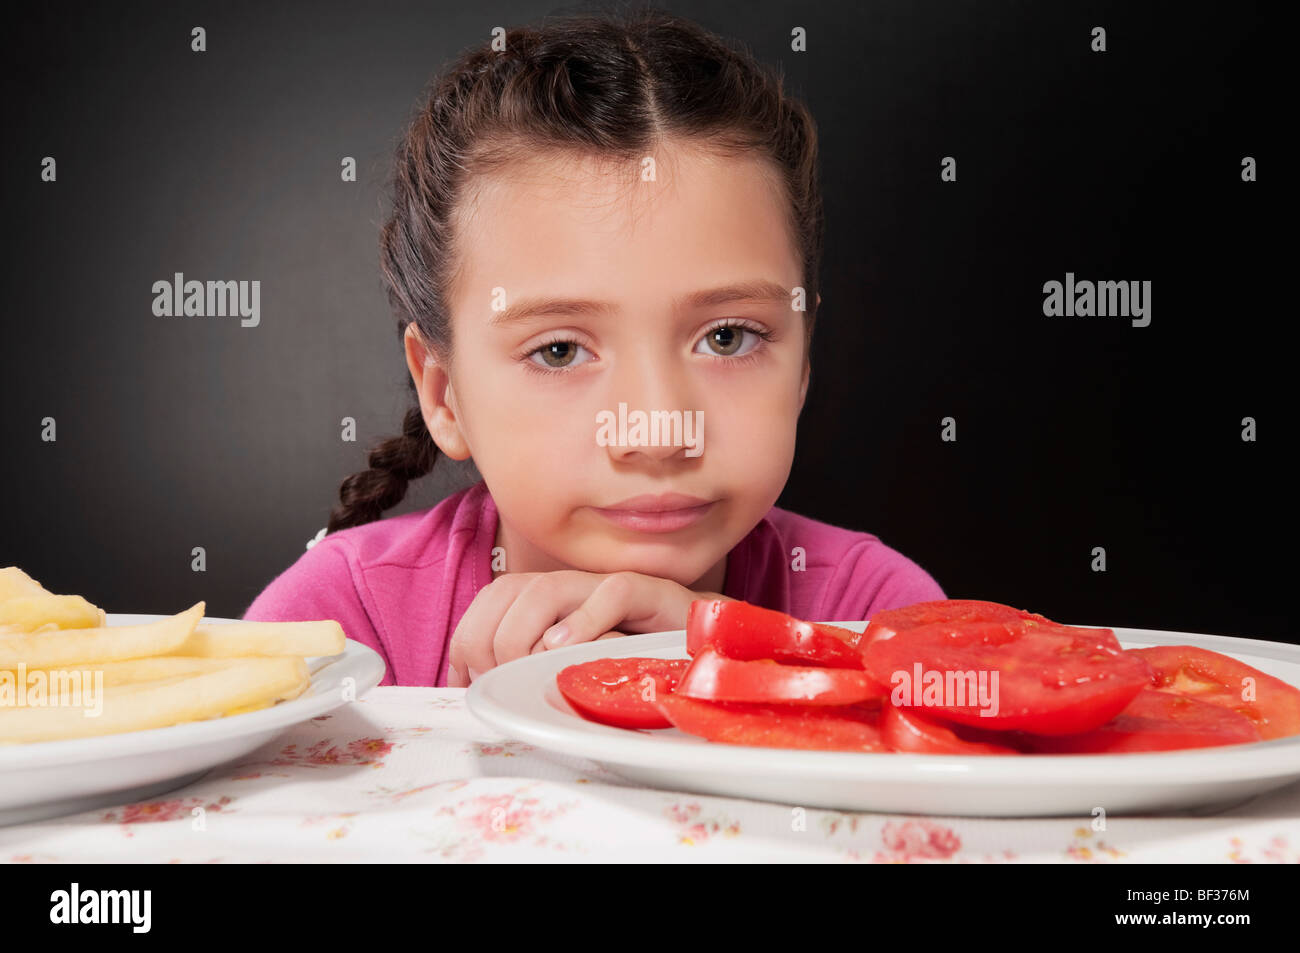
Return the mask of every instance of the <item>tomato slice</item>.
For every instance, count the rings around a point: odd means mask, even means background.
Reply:
[[[1115,753],[1168,750],[1248,743],[1261,740],[1260,733],[1249,718],[1225,707],[1169,692],[1147,687],[1140,692],[1121,714],[1106,724],[1089,732],[1077,735],[1025,737],[1033,750],[1040,754],[1083,753]]]
[[[903,630],[940,622],[1013,622],[1030,619],[1046,623],[1051,621],[1042,616],[1002,604],[983,600],[951,599],[922,602],[876,613],[870,620],[864,634],[864,642],[889,638]]]
[[[1158,646],[1130,651],[1148,661],[1154,672],[1154,687],[1228,709],[1246,717],[1256,726],[1262,739],[1267,740],[1300,734],[1300,689],[1227,655],[1191,646]]]
[[[1057,627],[1061,625],[1041,615],[998,603],[980,600],[955,599],[929,601],[880,612],[873,616],[863,634],[862,642],[863,646],[873,641],[887,639],[906,629],[942,622],[964,623],[977,622],[1035,623]],[[1101,639],[1115,649],[1120,651],[1121,647],[1112,630],[1087,628],[1082,630]]]
[[[810,624],[819,633],[832,636],[844,642],[852,648],[859,649],[863,638],[863,633],[828,623],[812,622]]]
[[[694,657],[703,645],[712,645],[722,654],[730,658],[744,660],[774,659],[778,661],[846,668],[861,669],[862,663],[858,649],[862,635],[840,627],[803,621],[783,613],[739,601],[717,600],[696,600],[689,606],[687,624],[687,653]]]
[[[715,742],[767,747],[868,752],[888,752],[881,735],[878,712],[850,707],[834,708],[793,705],[765,705],[701,701],[676,693],[659,697],[659,707],[678,730]]]
[[[786,665],[770,659],[748,661],[728,658],[709,643],[701,647],[675,689],[675,693],[701,700],[764,704],[792,703],[827,706],[855,704],[882,697],[886,691],[864,671],[810,666]]]
[[[1075,734],[1093,729],[1115,717],[1152,678],[1144,658],[1114,648],[1092,630],[1022,619],[1015,622],[945,622],[922,625],[867,644],[864,655],[866,670],[875,680],[890,686],[890,700],[898,706],[924,708],[938,718],[987,730],[1021,730],[1041,734]]]
[[[566,667],[556,675],[557,687],[568,702],[581,716],[589,720],[616,727],[653,729],[672,727],[655,703],[655,699],[672,691],[689,665],[689,660],[646,658],[605,658]],[[647,680],[653,678],[653,689]]]
[[[966,740],[960,737],[952,728],[918,714],[914,711],[887,704],[883,706],[881,726],[884,741],[892,751],[916,753],[963,755],[1020,755],[1020,750],[1000,744]]]

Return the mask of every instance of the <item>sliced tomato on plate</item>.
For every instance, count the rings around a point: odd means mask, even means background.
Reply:
[[[849,706],[836,708],[795,705],[764,705],[701,701],[676,693],[659,697],[658,704],[667,717],[679,730],[714,742],[767,747],[868,752],[886,752],[879,725],[879,713]]]
[[[857,649],[863,635],[841,627],[802,621],[786,614],[740,601],[716,600],[696,600],[689,607],[687,623],[687,653],[693,657],[705,645],[711,645],[728,658],[744,660],[771,659],[799,664],[861,669],[862,663]]]
[[[1020,755],[1021,751],[1003,744],[970,740],[960,737],[953,728],[909,710],[886,704],[882,711],[881,727],[884,740],[892,751],[914,753],[961,755]]]
[[[1262,739],[1267,740],[1300,734],[1300,690],[1281,680],[1224,654],[1190,646],[1159,646],[1128,651],[1143,658],[1153,667],[1155,688],[1225,708],[1248,718],[1257,728]]]
[[[672,727],[655,703],[656,698],[671,693],[691,661],[683,659],[632,658],[607,658],[569,666],[556,675],[558,689],[573,708],[583,717],[596,722],[617,727],[651,729]]]
[[[1114,648],[1095,631],[1022,619],[1015,622],[942,622],[906,629],[889,638],[870,642],[863,653],[867,672],[877,681],[890,687],[890,701],[903,707],[917,707],[934,717],[988,730],[1021,730],[1041,734],[1075,734],[1093,729],[1115,717],[1152,680],[1150,667],[1143,658]],[[982,700],[977,693],[981,680],[988,698]]]
[[[1259,732],[1248,718],[1224,707],[1149,687],[1142,690],[1117,718],[1091,731],[1076,735],[1047,737],[1041,736],[1024,738],[1036,752],[1044,754],[1117,753],[1170,750],[1237,744],[1261,740]]]
[[[1043,616],[994,602],[965,599],[952,599],[922,602],[879,612],[872,616],[864,633],[864,642],[889,638],[903,630],[940,622],[1014,622],[1023,619],[1030,619],[1046,623],[1051,622]]]
[[[888,639],[905,630],[935,623],[1016,622],[1035,623],[1058,627],[1062,625],[1041,615],[998,603],[980,600],[955,599],[923,602],[880,612],[873,616],[863,634],[862,647],[874,641]],[[1083,629],[1104,641],[1117,651],[1122,647],[1111,629]]]
[[[783,664],[770,659],[740,660],[722,655],[713,644],[705,644],[699,650],[675,689],[676,693],[699,700],[765,704],[793,703],[824,706],[851,705],[882,697],[886,691],[865,672],[861,670]]]

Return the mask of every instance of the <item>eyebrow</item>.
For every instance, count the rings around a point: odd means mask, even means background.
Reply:
[[[491,327],[508,327],[538,316],[605,316],[613,314],[617,310],[611,303],[585,299],[535,297],[523,299],[495,314],[489,321]],[[674,310],[696,309],[739,301],[789,301],[791,292],[776,282],[767,280],[751,280],[690,293],[675,299]]]

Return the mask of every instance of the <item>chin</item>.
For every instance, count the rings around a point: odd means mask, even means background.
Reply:
[[[632,572],[673,581],[686,588],[706,573],[717,560],[716,559],[696,571],[689,565],[684,566],[680,559],[664,558],[655,558],[629,559],[625,550],[620,553],[616,551],[604,559],[597,557],[592,563],[603,568],[586,570],[588,571],[609,574],[616,572]]]

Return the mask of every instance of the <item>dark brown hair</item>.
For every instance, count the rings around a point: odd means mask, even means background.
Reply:
[[[397,149],[391,180],[393,211],[380,232],[381,266],[389,302],[397,317],[399,342],[413,321],[423,341],[446,366],[452,357],[449,292],[459,264],[455,252],[455,213],[471,179],[526,155],[561,149],[638,162],[661,139],[692,141],[723,155],[759,154],[778,172],[790,208],[789,228],[802,259],[807,348],[816,314],[823,220],[815,125],[804,104],[784,93],[782,80],[741,49],[734,49],[692,21],[656,9],[639,9],[620,16],[589,14],[506,31],[501,52],[486,44],[467,51],[435,77]],[[405,413],[401,434],[383,440],[369,452],[369,468],[345,478],[327,526],[327,533],[373,521],[404,498],[409,482],[431,471],[439,452],[424,421],[413,379],[406,375],[414,403]]]

